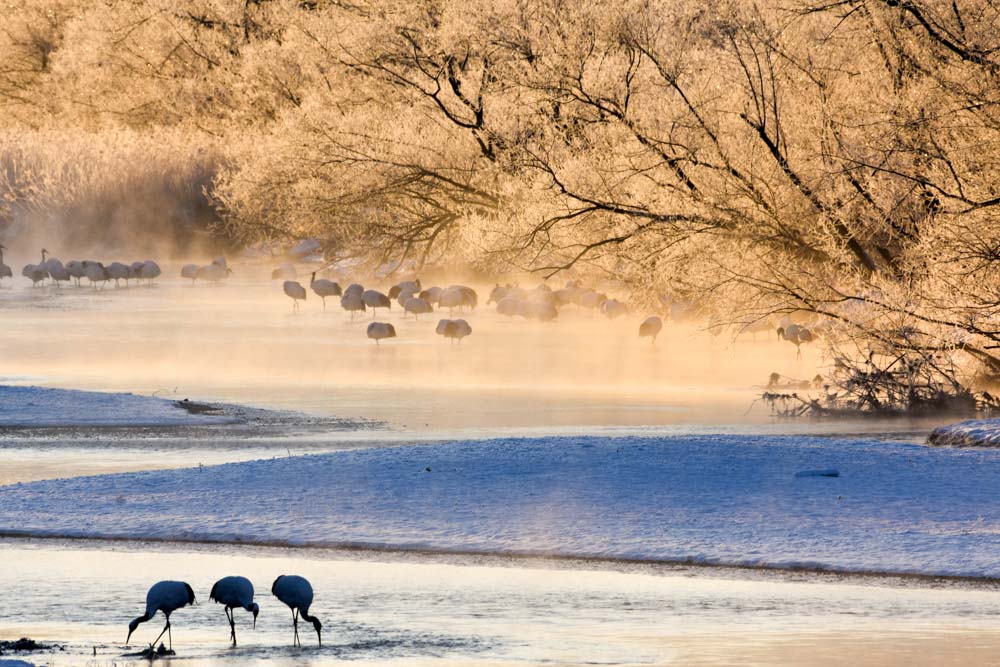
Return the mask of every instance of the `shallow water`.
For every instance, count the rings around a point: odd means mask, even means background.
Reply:
[[[811,664],[892,664],[932,664],[947,651],[1000,648],[993,615],[1000,602],[1000,591],[956,585],[936,589],[914,584],[887,587],[878,579],[799,576],[799,581],[734,572],[662,567],[515,561],[499,558],[433,558],[415,555],[396,557],[322,550],[48,541],[0,540],[0,591],[30,591],[30,595],[0,595],[0,637],[34,636],[62,644],[66,650],[45,653],[44,661],[53,665],[121,663],[128,620],[142,613],[145,590],[155,579],[174,578],[190,582],[200,603],[173,614],[173,638],[178,660],[191,665],[238,664],[326,665],[354,659],[373,664],[699,664],[800,664],[806,654]],[[287,609],[269,594],[271,580],[289,572],[309,577],[317,593],[312,612],[325,623],[321,648],[310,626],[300,627],[303,649],[291,648],[291,620]],[[228,628],[221,608],[207,599],[214,580],[238,572],[254,581],[261,610],[255,631],[249,613],[237,611],[239,648],[228,648]],[[129,650],[137,650],[162,630],[162,616],[139,627]],[[865,644],[877,645],[886,662],[864,663]],[[933,651],[913,655],[920,643],[933,644]]]

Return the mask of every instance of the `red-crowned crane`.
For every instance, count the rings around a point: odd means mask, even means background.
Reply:
[[[322,625],[318,618],[308,615],[313,599],[313,590],[310,583],[303,577],[295,575],[279,575],[272,585],[272,594],[288,606],[292,612],[294,632],[294,642],[301,646],[297,627],[299,614],[306,621],[311,622],[317,634],[318,643],[322,646],[321,639]]]
[[[231,637],[232,645],[237,646],[233,609],[242,608],[252,613],[253,617],[254,629],[259,611],[259,606],[254,600],[254,589],[252,584],[247,578],[240,576],[227,576],[217,581],[212,588],[210,595],[210,600],[223,604],[231,630]]]
[[[147,286],[152,286],[154,280],[161,275],[162,271],[158,264],[152,260],[145,260],[142,266],[138,276],[142,280],[147,281]]]
[[[465,319],[441,319],[438,323],[436,329],[436,333],[450,339],[453,344],[456,340],[460,343],[463,338],[472,334],[472,328]]]
[[[182,278],[186,278],[192,280],[192,284],[194,284],[198,277],[199,269],[198,265],[194,264],[187,264],[182,266],[180,274]]]
[[[786,326],[782,326],[777,329],[778,337],[794,344],[797,350],[797,359],[801,359],[801,345],[812,341],[815,337],[813,333],[806,327],[802,325],[793,323]]]
[[[314,293],[322,299],[324,311],[325,309],[325,298],[329,296],[342,296],[342,290],[340,286],[337,282],[326,279],[317,279],[315,270],[311,275],[310,286]]]
[[[293,300],[293,311],[299,311],[298,300],[306,300],[307,294],[305,288],[298,282],[290,280],[286,280],[283,284],[283,292]]]
[[[655,315],[653,315],[646,318],[639,326],[639,337],[650,337],[653,344],[655,344],[656,338],[662,329],[663,325],[661,318]]]
[[[376,290],[370,289],[362,292],[362,299],[368,309],[372,309],[374,319],[376,310],[378,308],[385,308],[391,310],[391,301],[388,296]]]
[[[353,321],[355,312],[365,312],[366,306],[362,297],[363,291],[359,292],[351,289],[355,286],[353,284],[343,293],[340,300],[341,306],[344,310],[351,313],[351,320]]]
[[[376,341],[376,344],[379,345],[382,339],[392,338],[397,336],[394,326],[390,323],[378,322],[371,322],[367,328],[367,337]]]
[[[131,621],[128,626],[129,632],[126,641],[127,645],[132,634],[141,623],[151,620],[157,611],[161,611],[166,618],[166,624],[158,637],[150,644],[154,646],[164,633],[168,634],[169,647],[172,652],[172,642],[170,616],[176,610],[195,602],[195,595],[190,585],[184,582],[174,581],[160,581],[152,586],[147,593],[145,613]]]
[[[416,320],[420,314],[431,313],[433,309],[429,302],[418,297],[411,297],[404,303],[404,311],[414,314]]]

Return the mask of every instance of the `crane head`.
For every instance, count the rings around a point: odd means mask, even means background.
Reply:
[[[129,630],[127,638],[125,643],[128,645],[131,636],[142,621],[142,617],[137,617],[130,622],[128,626]]]
[[[312,623],[314,628],[316,632],[319,645],[322,645],[321,639],[321,635],[322,625],[319,619],[313,616]]]
[[[256,624],[256,620],[259,613],[259,605],[256,603],[252,603],[250,610],[253,616],[253,628],[255,629]]]

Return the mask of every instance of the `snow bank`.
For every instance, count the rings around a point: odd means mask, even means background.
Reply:
[[[230,417],[192,414],[172,400],[121,393],[108,393],[46,388],[31,386],[10,386],[0,385],[0,426],[26,426],[35,427],[58,426],[147,426],[228,423],[233,421]]]
[[[350,451],[187,469],[45,481],[0,488],[0,532],[13,534],[172,539],[506,553],[682,561],[780,567],[817,567],[845,570],[1000,577],[1000,495],[996,491],[1000,467],[1000,450],[934,449],[888,442],[791,437],[688,436],[663,438],[565,438],[491,440]],[[798,470],[836,468],[841,477],[795,478]]]
[[[935,428],[928,437],[928,443],[937,446],[968,447],[1000,447],[1000,419],[985,419],[983,420],[970,420]]]

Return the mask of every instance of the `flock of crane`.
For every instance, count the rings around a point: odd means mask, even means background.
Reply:
[[[194,591],[188,583],[176,581],[160,581],[152,586],[147,593],[144,614],[132,620],[128,625],[127,644],[139,625],[152,619],[158,611],[164,614],[166,623],[162,631],[150,645],[151,648],[167,633],[169,650],[172,654],[172,637],[170,617],[174,611],[196,602]],[[298,631],[298,621],[300,617],[314,626],[320,646],[322,625],[319,619],[309,614],[314,595],[310,582],[299,575],[281,575],[272,583],[271,593],[291,610],[294,630],[293,644],[301,646]],[[249,579],[241,576],[228,576],[216,581],[210,593],[210,600],[222,604],[230,627],[230,641],[236,647],[235,609],[240,608],[252,613],[255,627],[260,608],[254,597],[254,588]]]
[[[479,299],[474,288],[463,285],[423,288],[420,279],[401,281],[385,293],[354,283],[344,289],[335,281],[317,277],[314,271],[308,284],[309,289],[320,298],[325,311],[327,297],[337,297],[342,309],[349,312],[352,320],[357,314],[371,310],[374,316],[378,309],[391,310],[394,300],[406,315],[413,315],[414,319],[448,308],[450,316],[456,310],[476,309]],[[571,306],[581,309],[598,311],[612,320],[628,314],[628,307],[622,302],[572,280],[557,290],[543,284],[530,289],[511,284],[494,286],[486,304],[495,304],[496,312],[501,315],[545,322],[555,320],[561,308]],[[50,279],[55,286],[73,281],[80,287],[82,278],[87,278],[95,289],[113,280],[116,287],[131,280],[145,281],[149,284],[162,273],[159,266],[154,260],[136,261],[129,264],[115,261],[107,264],[91,260],[73,260],[64,264],[42,248],[40,264],[27,264],[20,273],[37,286]],[[217,283],[233,275],[225,257],[218,257],[205,265],[185,264],[179,274],[193,282]],[[283,279],[283,291],[292,301],[294,312],[307,300],[307,287],[295,280],[297,273],[294,264],[285,263],[271,273],[272,279]],[[805,324],[784,318],[777,328],[778,337],[795,345],[799,356],[803,344],[816,340],[816,332]],[[440,319],[435,332],[455,343],[472,334],[472,328],[466,319]],[[394,324],[382,321],[373,321],[367,326],[366,335],[378,344],[383,340],[398,337]],[[653,344],[664,326],[662,318],[652,314],[639,324],[639,338],[649,338]],[[3,262],[4,245],[0,245],[0,279],[13,276],[12,268]]]
[[[23,267],[21,275],[31,280],[33,286],[42,285],[48,278],[56,285],[73,281],[79,286],[83,278],[87,278],[95,288],[99,285],[114,280],[117,287],[123,279],[127,284],[129,280],[145,281],[149,284],[163,272],[154,260],[137,261],[127,264],[120,262],[112,262],[106,266],[101,262],[90,260],[72,260],[64,264],[43,248],[41,252],[41,262],[37,264],[28,264]],[[3,262],[3,251],[7,248],[0,244],[0,279],[5,277],[13,278],[12,268]]]
[[[378,308],[391,310],[394,300],[405,316],[412,315],[416,321],[420,316],[447,309],[452,316],[455,310],[476,309],[480,300],[474,288],[457,284],[445,287],[433,286],[424,289],[419,279],[403,281],[392,286],[386,293],[355,283],[343,289],[338,282],[317,278],[313,271],[308,287],[322,300],[324,311],[327,297],[339,297],[341,308],[350,313],[352,321],[356,313],[372,310],[374,317]],[[512,285],[496,285],[491,291],[487,305],[495,303],[497,312],[508,317],[519,316],[540,321],[550,321],[557,318],[560,307],[570,305],[599,310],[612,320],[628,312],[625,304],[589,288],[584,288],[576,281],[570,281],[563,289],[554,290],[543,284],[529,290]],[[471,325],[464,319],[440,319],[435,332],[455,343],[472,334]],[[299,302],[307,300],[308,293],[305,286],[296,280],[286,279],[282,284],[284,294],[291,298],[293,311],[300,310]],[[395,328],[390,322],[373,321],[367,328],[367,336],[376,342],[397,336]],[[651,315],[639,325],[639,337],[649,337],[654,343],[663,326],[660,316]],[[294,276],[294,266],[284,265],[272,272],[272,280]]]

